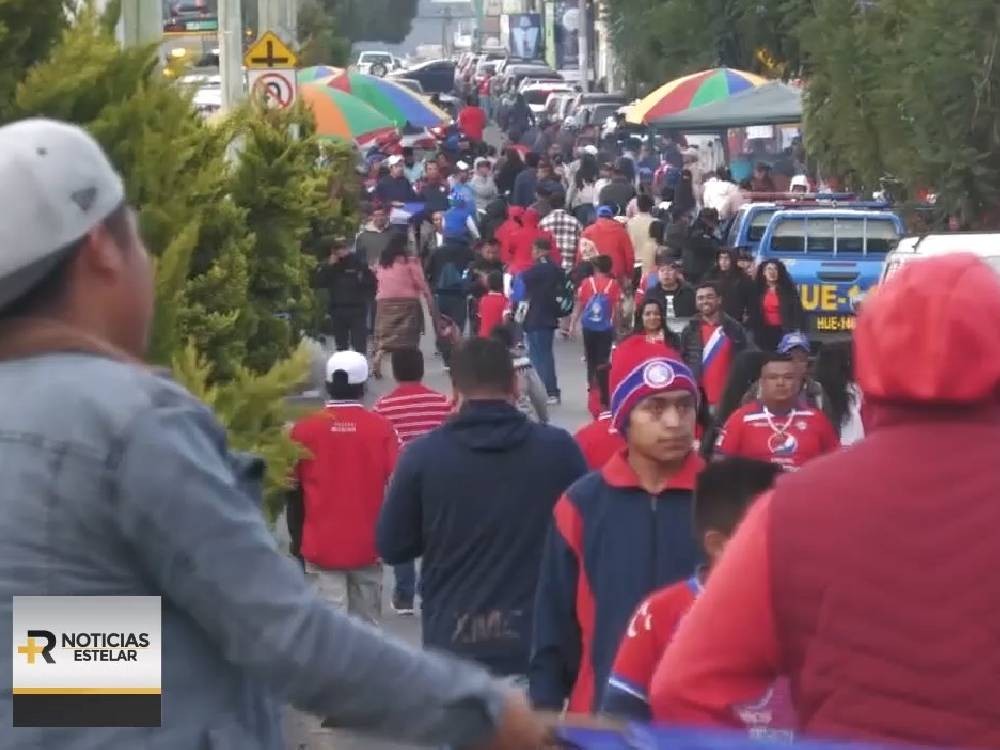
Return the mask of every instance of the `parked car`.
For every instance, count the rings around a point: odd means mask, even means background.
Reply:
[[[562,81],[544,81],[527,84],[521,91],[528,105],[537,118],[543,117],[546,112],[546,104],[550,96],[554,93],[571,94],[572,92]]]
[[[569,107],[576,95],[576,92],[569,90],[554,90],[549,95],[546,101],[542,117],[549,122],[560,121],[564,120]]]
[[[548,65],[532,64],[508,63],[503,70],[503,86],[502,90],[508,90],[512,83],[518,86],[524,78],[532,78],[556,80],[561,80],[561,76]]]
[[[881,274],[880,283],[885,282],[907,263],[916,260],[962,252],[972,253],[980,257],[1000,273],[1000,233],[983,233],[957,232],[955,233],[941,233],[904,237],[886,257]]]
[[[585,94],[581,92],[575,98],[569,108],[568,115],[574,115],[578,109],[589,104],[613,104],[615,110],[624,104],[628,104],[628,97],[623,94],[616,93],[612,94],[605,94],[593,92],[589,92]]]
[[[439,59],[424,62],[403,70],[392,73],[388,77],[391,81],[402,78],[419,81],[425,93],[430,94],[436,93],[441,94],[452,93],[454,86],[454,76],[456,63],[452,60],[446,59]]]
[[[359,55],[356,67],[359,72],[376,76],[383,77],[393,71],[395,67],[394,57],[388,51],[363,51]]]
[[[419,80],[408,78],[397,78],[393,77],[391,80],[400,85],[415,93],[423,95],[425,92]]]

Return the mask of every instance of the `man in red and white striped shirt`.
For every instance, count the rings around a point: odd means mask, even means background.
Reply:
[[[416,348],[393,350],[391,357],[393,376],[399,384],[396,389],[376,401],[373,411],[387,419],[395,429],[402,446],[438,427],[449,417],[452,411],[452,403],[448,397],[423,385],[424,361],[422,353]],[[416,576],[414,562],[394,566],[395,587],[392,599],[392,608],[399,615],[410,615],[414,614],[414,602],[416,587]]]

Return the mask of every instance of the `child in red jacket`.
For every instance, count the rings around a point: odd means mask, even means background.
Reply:
[[[709,465],[697,478],[693,513],[695,533],[703,548],[708,565],[694,573],[690,579],[658,590],[640,604],[631,621],[619,649],[604,692],[603,711],[647,722],[651,717],[648,696],[653,672],[682,619],[700,593],[709,573],[722,554],[728,540],[757,496],[770,489],[781,470],[776,464],[744,458],[728,458]],[[737,708],[737,715],[754,739],[789,739],[795,723],[786,681],[780,680],[760,700]]]
[[[486,338],[490,336],[495,327],[502,324],[509,305],[508,299],[503,292],[504,281],[502,272],[492,271],[487,276],[487,293],[480,298],[478,307],[479,317],[479,337]]]
[[[590,470],[600,469],[613,455],[625,447],[624,438],[613,425],[609,404],[609,377],[610,365],[604,364],[597,368],[591,392],[598,394],[600,409],[593,422],[580,429],[575,435],[575,439],[581,450]]]

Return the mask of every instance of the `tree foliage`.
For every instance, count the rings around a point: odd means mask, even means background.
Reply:
[[[45,58],[51,48],[55,44],[66,25],[66,5],[64,0],[4,0],[0,5],[0,119],[9,119],[14,115],[14,96],[16,87],[31,67]]]
[[[418,8],[418,0],[321,0],[326,8],[332,15],[343,36],[354,41],[384,42],[396,44],[403,42],[409,33]]]
[[[306,0],[299,6],[298,21],[298,36],[301,44],[298,52],[299,64],[303,67],[318,65],[328,65],[340,67],[346,67],[350,60],[351,45],[349,39],[337,32],[337,24],[333,14],[317,0]]]
[[[890,178],[907,198],[926,188],[936,192],[941,212],[957,217],[964,227],[998,226],[997,203],[1000,196],[1000,63],[997,58],[1000,35],[1000,8],[989,0],[881,0],[877,3],[845,8],[833,0],[820,0],[815,19],[801,25],[801,44],[806,54],[806,132],[808,149],[824,170],[848,176],[855,188],[874,188],[884,176]]]
[[[120,48],[111,34],[109,23],[85,7],[71,28],[64,30],[47,58],[33,67],[18,85],[9,117],[42,115],[82,124],[102,145],[126,182],[128,200],[138,211],[140,229],[155,262],[157,302],[150,356],[152,362],[171,367],[179,381],[213,406],[236,448],[256,451],[268,462],[269,499],[285,483],[298,452],[285,435],[285,397],[305,378],[309,363],[298,342],[302,331],[311,328],[315,306],[309,282],[317,227],[346,227],[352,221],[350,201],[330,198],[357,192],[351,168],[332,173],[325,165],[343,156],[315,139],[306,112],[279,114],[248,105],[217,126],[207,126],[192,108],[189,93],[159,72],[154,48]]]

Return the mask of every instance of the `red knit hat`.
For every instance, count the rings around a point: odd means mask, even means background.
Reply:
[[[910,262],[866,299],[858,319],[854,337],[855,355],[855,377],[866,399],[902,402],[966,404],[996,399],[1000,394],[1000,276],[981,259],[971,254],[961,253]]]
[[[690,370],[675,352],[664,344],[647,342],[643,337],[636,336],[628,339],[616,349],[612,358],[609,376],[610,404],[613,425],[619,432],[624,432],[631,410],[644,398],[655,393],[674,391],[690,391],[698,401],[699,393],[697,383]]]

